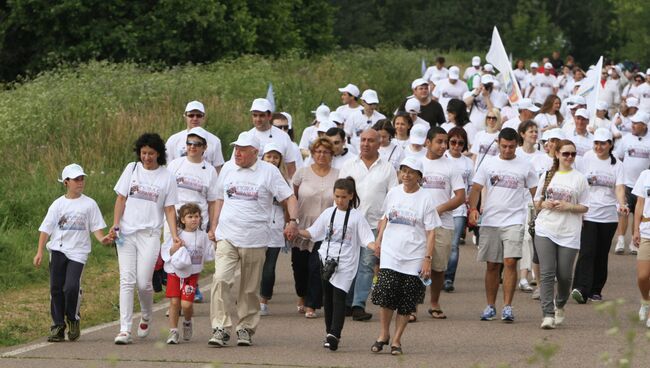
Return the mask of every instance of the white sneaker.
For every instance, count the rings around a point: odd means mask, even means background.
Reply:
[[[646,322],[648,319],[648,314],[650,310],[650,304],[648,304],[642,303],[638,313],[639,321],[642,322]]]
[[[270,311],[269,310],[268,304],[264,303],[260,303],[260,316],[266,316],[270,315]]]
[[[526,279],[522,279],[519,283],[518,288],[522,291],[528,293],[533,292],[534,290]]]
[[[555,327],[554,317],[544,317],[542,322],[540,326],[541,329],[549,330],[550,329],[554,329]]]
[[[536,287],[533,292],[531,296],[532,299],[535,300],[540,300],[540,288],[538,287]]]
[[[150,320],[146,320],[142,317],[138,325],[138,329],[137,334],[139,338],[144,338],[148,336],[150,331]]]
[[[191,319],[190,321],[183,321],[183,340],[185,341],[189,341],[191,338],[193,334],[193,327]]]
[[[564,308],[555,308],[555,315],[554,322],[555,326],[559,326],[560,325],[564,322],[565,318],[565,312]]]
[[[121,332],[115,337],[114,342],[117,345],[124,345],[131,344],[132,342],[131,334],[128,332]]]
[[[624,238],[620,237],[619,237],[616,244],[615,249],[615,254],[620,255],[624,254],[624,250],[625,246],[624,242]]]
[[[629,252],[629,253],[633,255],[637,255],[638,251],[638,247],[631,241],[628,246]]]
[[[166,341],[167,344],[178,344],[179,342],[179,334],[177,329],[171,329],[170,332]]]

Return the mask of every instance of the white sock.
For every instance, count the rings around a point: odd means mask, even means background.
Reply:
[[[618,242],[624,242],[624,235],[619,235],[618,238]]]

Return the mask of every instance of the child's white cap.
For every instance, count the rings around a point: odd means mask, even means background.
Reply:
[[[279,145],[273,142],[272,142],[265,144],[263,150],[263,154],[273,151],[278,152],[282,157],[282,152],[283,152]]]
[[[67,179],[74,179],[80,176],[86,176],[85,172],[84,172],[82,167],[79,165],[74,163],[69,165],[68,165],[62,170],[61,178],[57,180],[62,183],[63,182]]]
[[[180,247],[171,257],[171,263],[174,268],[175,272],[174,273],[180,278],[185,278],[191,276],[192,264],[190,255],[186,247]]]

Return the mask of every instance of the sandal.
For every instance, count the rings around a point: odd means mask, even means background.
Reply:
[[[391,355],[398,356],[396,355],[401,355],[403,354],[401,346],[391,346]]]
[[[317,313],[314,311],[309,311],[305,312],[305,318],[309,319],[313,319],[318,317]]]
[[[385,340],[387,341],[375,341],[373,345],[371,347],[371,351],[375,353],[378,353],[382,351],[384,345],[388,345],[389,343],[389,339]]]
[[[441,309],[434,309],[430,308],[429,310],[428,308],[428,313],[430,314],[433,319],[446,319],[447,317]]]
[[[300,315],[301,314],[305,313],[305,309],[304,305],[299,305],[295,306],[297,307],[297,311]]]
[[[412,323],[417,322],[417,315],[414,311],[414,313],[409,314],[408,321],[408,323]]]

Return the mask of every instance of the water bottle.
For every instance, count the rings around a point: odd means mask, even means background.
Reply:
[[[420,279],[424,286],[426,287],[430,286],[432,282],[431,278],[426,278],[419,276]],[[419,274],[421,275],[421,273]]]
[[[121,233],[118,227],[115,227],[114,230],[116,234],[115,244],[119,247],[121,247],[124,243],[124,239],[121,235]]]

